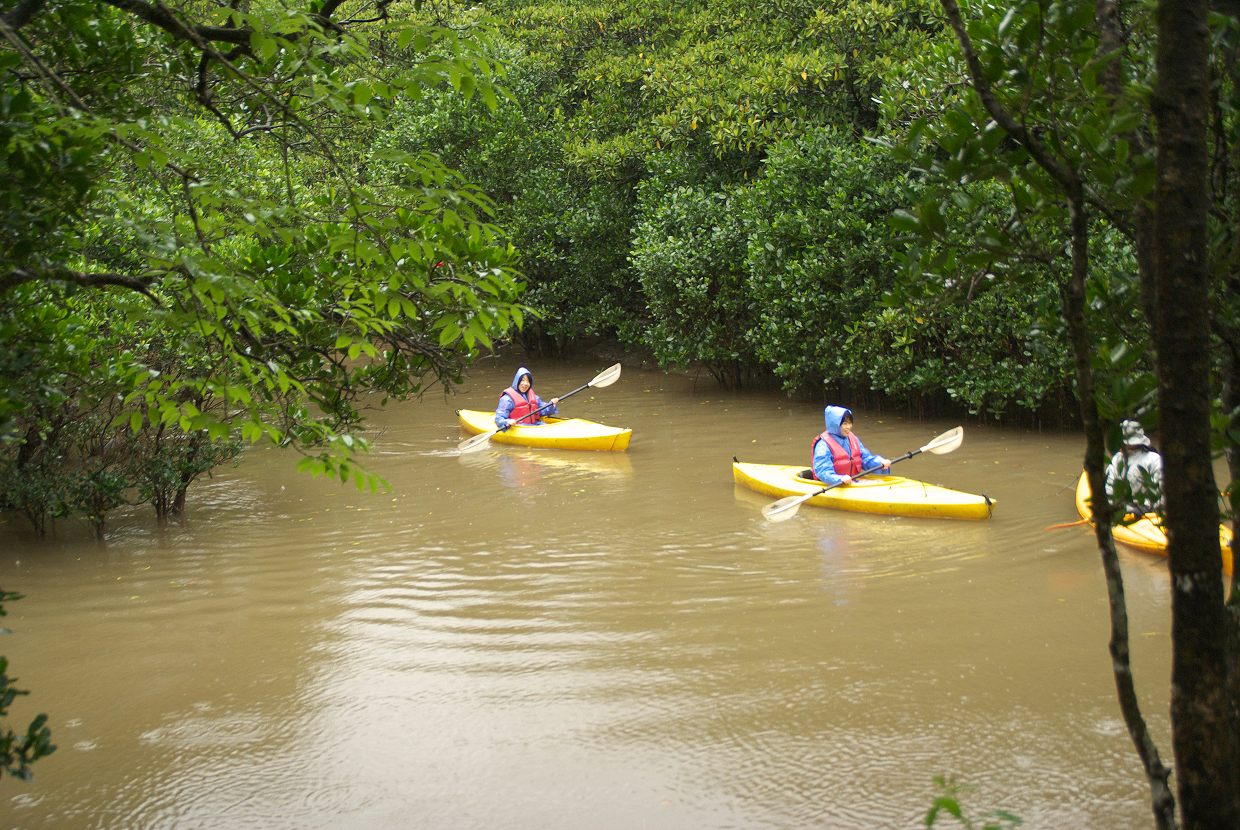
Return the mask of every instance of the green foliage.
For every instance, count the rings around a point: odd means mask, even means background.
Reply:
[[[807,392],[880,389],[891,395],[912,398],[949,396],[974,411],[1004,412],[1017,405],[1036,410],[1061,384],[1067,368],[1062,347],[1038,325],[1047,303],[1053,305],[1053,284],[1046,282],[1020,294],[1004,293],[985,272],[950,279],[962,287],[898,294],[897,239],[887,219],[918,187],[881,148],[832,129],[818,129],[771,147],[762,173],[745,185],[684,186],[686,163],[672,164],[641,184],[638,210],[643,217],[634,234],[631,259],[648,307],[642,340],[663,363],[706,365],[722,382],[735,384],[760,367],[770,366],[787,389]]]
[[[870,372],[878,368],[885,349],[869,353],[858,338],[877,322],[893,268],[885,217],[901,203],[906,185],[900,172],[869,144],[856,142],[837,130],[812,130],[772,149],[763,175],[751,188],[746,224],[750,231],[747,266],[758,322],[751,336],[760,355],[774,366],[786,388],[807,391],[848,388],[870,389]]]
[[[561,344],[569,337],[611,332],[634,312],[625,257],[634,198],[630,186],[605,177],[596,177],[564,164],[564,144],[567,139],[564,114],[543,91],[554,82],[547,67],[530,62],[512,45],[496,51],[511,63],[505,80],[517,103],[493,112],[445,93],[432,93],[396,108],[388,139],[395,150],[410,153],[434,151],[489,193],[495,204],[495,220],[521,255],[528,290],[522,300],[540,312],[524,334],[531,345],[547,337]]]
[[[51,741],[51,733],[47,725],[47,714],[38,714],[22,733],[15,732],[5,721],[0,720],[0,772],[24,780],[30,780],[34,774],[30,766],[41,758],[51,755],[57,748]],[[0,655],[0,718],[6,718],[9,710],[18,696],[28,695],[27,691],[14,687],[16,679],[8,676],[8,660]],[[7,614],[3,604],[20,599],[23,595],[0,589],[0,618]],[[6,629],[0,629],[0,635],[11,633]]]
[[[631,259],[645,298],[649,322],[638,336],[664,365],[703,364],[722,384],[738,385],[747,370],[759,363],[747,336],[754,323],[744,269],[746,240],[740,203],[744,198],[743,188],[725,186],[717,190],[678,184],[683,179],[673,167],[645,181],[639,189],[639,210],[643,218],[634,231]]]
[[[403,397],[458,380],[469,359],[524,322],[514,248],[494,223],[495,203],[432,153],[402,150],[393,109],[437,92],[497,108],[502,71],[488,52],[493,33],[483,19],[462,20],[449,29],[407,8],[397,15],[383,3],[338,22],[317,6],[269,2],[244,7],[152,7],[64,0],[13,13],[0,52],[0,169],[1,241],[0,474],[5,503],[22,509],[39,528],[54,513],[81,512],[101,530],[108,510],[126,501],[151,499],[161,516],[183,504],[185,487],[198,475],[234,457],[240,442],[264,441],[294,447],[305,455],[302,468],[374,488],[383,483],[356,465],[362,396]]]
[[[788,390],[873,389],[908,397],[951,397],[976,412],[1042,407],[1062,396],[1067,356],[1044,312],[1057,300],[1046,266],[1026,267],[1030,291],[1004,293],[985,243],[970,251],[982,223],[948,225],[971,216],[957,205],[937,214],[955,259],[941,269],[952,286],[931,297],[900,290],[903,243],[886,219],[926,186],[917,171],[885,157],[866,139],[902,127],[910,107],[940,113],[939,91],[907,84],[924,58],[947,44],[934,3],[851,2],[832,8],[795,0],[769,8],[726,0],[573,6],[550,0],[510,0],[489,6],[501,21],[512,105],[490,120],[476,107],[435,94],[400,109],[402,149],[437,149],[497,198],[497,216],[522,254],[528,301],[540,314],[530,333],[551,336],[558,344],[577,337],[610,334],[650,350],[663,365],[701,365],[730,385],[774,374]],[[1000,191],[986,183],[978,195],[987,211],[995,208]]]
[[[1011,830],[1020,826],[1023,822],[1018,816],[1002,810],[993,811],[978,818],[972,818],[967,815],[961,803],[961,797],[966,788],[951,779],[940,776],[934,779],[935,787],[940,791],[924,819],[924,826],[928,828],[938,826],[945,815],[956,820],[952,823],[968,830]]]
[[[418,103],[417,147],[445,146],[454,160],[498,198],[500,219],[523,254],[530,301],[542,314],[537,328],[558,337],[613,334],[654,349],[667,364],[704,359],[714,372],[727,363],[743,362],[748,373],[764,371],[744,335],[750,325],[736,315],[746,279],[739,229],[687,228],[720,212],[686,207],[695,216],[673,217],[677,210],[659,204],[665,194],[729,205],[757,177],[771,148],[817,123],[838,123],[852,131],[874,125],[873,93],[904,50],[916,51],[930,34],[923,23],[926,4],[857,3],[828,11],[809,3],[789,3],[770,10],[723,0],[682,3],[587,5],[513,0],[490,6],[504,24],[510,84],[516,104],[492,125],[429,101]],[[650,234],[670,222],[686,229],[685,243],[694,245],[713,234],[712,246],[732,247],[716,281],[731,283],[706,325],[719,348],[698,345],[698,329],[679,325],[665,314],[678,294],[701,294],[704,274],[700,265],[675,264],[670,241],[658,252]],[[684,286],[669,283],[681,267],[687,268]]]
[[[19,435],[0,447],[0,501],[23,514],[41,534],[50,518],[81,514],[102,537],[109,512],[123,504],[149,501],[162,519],[183,508],[185,490],[197,476],[237,456],[242,445],[229,435],[235,428],[222,400],[208,389],[194,395],[181,391],[177,405],[166,404],[158,416],[142,413],[126,403],[136,384],[152,379],[166,384],[185,374],[203,371],[211,362],[205,342],[191,338],[173,346],[169,335],[144,318],[145,300],[131,295],[97,297],[88,292],[60,296],[53,326],[46,312],[53,304],[42,297],[47,287],[27,284],[15,287],[10,294],[23,300],[0,313],[21,342],[34,345],[42,340],[55,348],[50,352],[13,350],[6,356],[15,365],[0,365],[15,380],[12,389],[25,406],[12,418]],[[228,431],[212,440],[210,428],[223,423]],[[200,420],[206,412],[216,419],[208,423]]]
[[[1065,378],[1072,378],[1065,350],[1047,338],[1062,338],[1061,297],[1069,267],[1067,194],[1021,143],[1013,141],[991,118],[976,94],[951,92],[962,88],[963,71],[955,44],[945,42],[905,68],[909,75],[891,88],[882,105],[889,119],[908,121],[901,139],[888,139],[893,158],[915,170],[922,184],[913,207],[895,213],[893,223],[908,245],[900,260],[904,277],[891,298],[898,306],[929,295],[975,294],[980,285],[1005,297],[1027,297],[1023,316],[999,315],[1000,325],[1019,336],[1003,354],[992,354],[972,372],[948,383],[953,396],[1000,411],[1010,402],[1032,409]],[[1094,366],[1103,382],[1098,388],[1100,412],[1111,418],[1139,415],[1152,405],[1153,383],[1148,327],[1139,302],[1132,208],[1153,186],[1153,158],[1132,143],[1142,138],[1141,97],[1107,94],[1107,89],[1130,92],[1146,84],[1148,68],[1139,62],[1115,60],[1102,54],[1091,3],[1036,0],[1013,7],[986,3],[969,5],[968,28],[997,101],[1043,142],[1048,157],[1080,178],[1083,196],[1100,218],[1090,226],[1090,270],[1086,301],[1096,348]],[[1129,36],[1140,43],[1147,22],[1137,9]],[[960,331],[951,337],[956,348],[976,348],[975,339]],[[986,325],[985,311],[973,324]]]

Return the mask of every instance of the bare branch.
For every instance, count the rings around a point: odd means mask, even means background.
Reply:
[[[136,276],[111,272],[81,272],[61,267],[56,267],[43,272],[22,268],[16,269],[0,274],[0,295],[19,285],[32,282],[63,282],[89,288],[100,288],[110,286],[122,287],[141,293],[157,305],[161,305],[160,301],[149,289],[159,275]]]
[[[155,26],[176,37],[201,47],[210,42],[223,42],[239,45],[248,45],[250,38],[250,30],[229,27],[197,26],[185,23],[162,4],[145,2],[145,0],[103,0],[107,4],[127,12]]]

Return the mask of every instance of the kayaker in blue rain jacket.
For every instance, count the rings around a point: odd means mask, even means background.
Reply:
[[[533,392],[532,375],[526,367],[520,367],[515,374],[511,386],[501,394],[495,414],[495,423],[501,430],[519,423],[523,425],[536,425],[542,423],[542,416],[556,414],[558,410],[558,398],[553,398],[546,404]],[[545,405],[547,409],[533,415]]]
[[[825,431],[813,439],[811,444],[812,464],[815,477],[824,483],[831,485],[851,482],[853,477],[864,470],[880,467],[885,471],[889,469],[891,462],[886,458],[870,453],[852,431],[853,415],[849,409],[829,405],[824,408]]]

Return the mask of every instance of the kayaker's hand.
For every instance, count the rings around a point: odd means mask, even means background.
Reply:
[[[852,477],[848,475],[842,475],[840,484],[848,484],[853,481]]]
[[[554,397],[550,399],[550,403],[553,405],[558,405],[559,399],[558,397]]]
[[[891,465],[891,461],[879,455],[876,459],[879,463],[884,471],[888,471]]]
[[[507,418],[505,426],[507,427],[511,427],[517,424],[517,420],[511,418]]]

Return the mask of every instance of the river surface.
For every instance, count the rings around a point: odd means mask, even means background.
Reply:
[[[565,413],[635,428],[629,453],[614,455],[502,447],[459,457],[455,408],[492,409],[515,364],[488,359],[453,397],[433,394],[375,414],[370,466],[392,485],[377,495],[297,474],[293,454],[260,450],[192,487],[187,517],[160,530],[148,507],[118,514],[102,546],[82,523],[61,522],[41,541],[14,517],[0,524],[0,586],[27,595],[10,606],[2,648],[28,697],[17,701],[10,726],[47,711],[59,751],[36,764],[34,782],[0,779],[0,828],[917,828],[945,775],[966,786],[961,800],[975,819],[996,808],[1018,814],[1027,828],[1126,828],[1151,825],[1146,784],[1121,720],[1110,673],[1105,580],[1088,530],[1045,526],[1076,519],[1072,494],[1084,447],[1081,436],[965,423],[965,443],[952,455],[918,455],[895,472],[997,499],[992,520],[976,522],[862,516],[806,506],[788,523],[768,524],[759,512],[771,499],[733,485],[730,459],[798,464],[822,425],[821,407],[766,394],[723,393],[709,379],[627,369],[613,387],[582,392],[564,404]],[[1170,660],[1168,583],[1162,560],[1122,550],[1138,690],[1166,759]],[[912,420],[899,411],[857,410],[856,431],[872,451],[893,457],[922,445],[957,422]],[[549,398],[587,382],[605,362],[535,362],[536,391]]]

